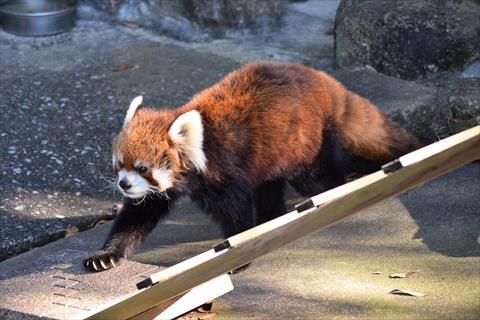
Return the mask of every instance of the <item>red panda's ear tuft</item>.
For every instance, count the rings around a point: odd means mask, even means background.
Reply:
[[[142,106],[143,102],[143,98],[142,96],[138,96],[132,100],[129,107],[125,117],[123,127],[125,127],[133,118],[138,108]]]
[[[173,123],[168,131],[170,138],[178,145],[180,153],[184,154],[197,170],[202,171],[206,170],[206,158],[203,149],[203,126],[201,116],[199,112],[195,110],[193,110],[180,115]]]

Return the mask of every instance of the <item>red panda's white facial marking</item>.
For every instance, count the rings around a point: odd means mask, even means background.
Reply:
[[[153,177],[158,184],[158,191],[163,191],[173,186],[173,183],[172,170],[164,168],[159,168],[161,169],[153,169],[152,177]]]
[[[144,197],[147,193],[151,191],[151,186],[149,182],[143,177],[139,173],[125,170],[126,169],[121,169],[118,174],[118,188],[124,196],[135,199]]]
[[[123,157],[120,153],[116,152],[114,152],[112,156],[112,164],[114,171],[118,171],[121,166],[121,165],[123,162]]]

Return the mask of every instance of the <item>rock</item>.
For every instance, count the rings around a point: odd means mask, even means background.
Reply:
[[[101,10],[105,11],[109,13],[113,13],[117,10],[120,5],[126,2],[126,0],[106,0],[108,1],[102,0],[82,0],[79,2],[83,3],[87,3],[91,4],[97,8]]]
[[[261,20],[278,17],[282,12],[285,1],[281,0],[218,0],[214,1],[194,0],[184,1],[184,5],[185,15],[191,20],[203,26],[215,26],[238,27],[243,28],[257,25]]]
[[[472,78],[460,79],[453,82],[443,90],[439,91],[436,97],[436,101],[437,105],[449,110],[449,114],[447,119],[448,123],[448,131],[443,135],[449,135],[466,129],[474,126],[480,123],[480,77],[470,77]]]
[[[480,78],[480,59],[478,59],[472,62],[467,65],[466,65],[460,77],[465,78],[470,78],[475,77]]]
[[[165,0],[161,1],[147,0],[112,0],[108,1],[88,0],[81,0],[80,3],[87,6],[92,6],[101,11],[108,13],[113,20],[133,22],[145,27],[151,28],[171,36],[185,40],[204,40],[218,37],[236,30],[269,30],[276,26],[279,18],[283,11],[286,0],[214,0],[210,1],[198,0],[182,0],[177,1]],[[84,14],[83,18],[95,18],[95,14],[83,8],[79,11]]]
[[[430,143],[473,126],[479,121],[480,111],[480,78],[459,79],[455,80],[446,87],[431,87],[381,74],[366,68],[358,68],[354,69],[341,69],[334,72],[333,76],[343,83],[348,89],[368,99],[379,107],[381,111],[415,135],[425,143]]]
[[[412,79],[425,74],[439,70],[445,70],[455,67],[461,68],[468,61],[480,55],[480,2],[476,0],[424,0],[412,1],[342,0],[336,15],[335,29],[336,63],[340,66],[346,66],[354,64],[370,65],[382,73],[407,79]]]

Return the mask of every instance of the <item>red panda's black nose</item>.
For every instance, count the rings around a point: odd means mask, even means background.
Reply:
[[[131,184],[125,179],[123,179],[119,182],[119,186],[125,191],[127,191],[131,186]]]

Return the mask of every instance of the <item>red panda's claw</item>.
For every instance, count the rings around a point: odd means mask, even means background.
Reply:
[[[99,260],[101,267],[105,270],[111,268],[108,266],[107,265],[101,257]]]
[[[110,269],[116,267],[120,261],[114,253],[107,251],[101,250],[90,255],[85,258],[83,262],[84,266],[91,271],[102,271]]]

